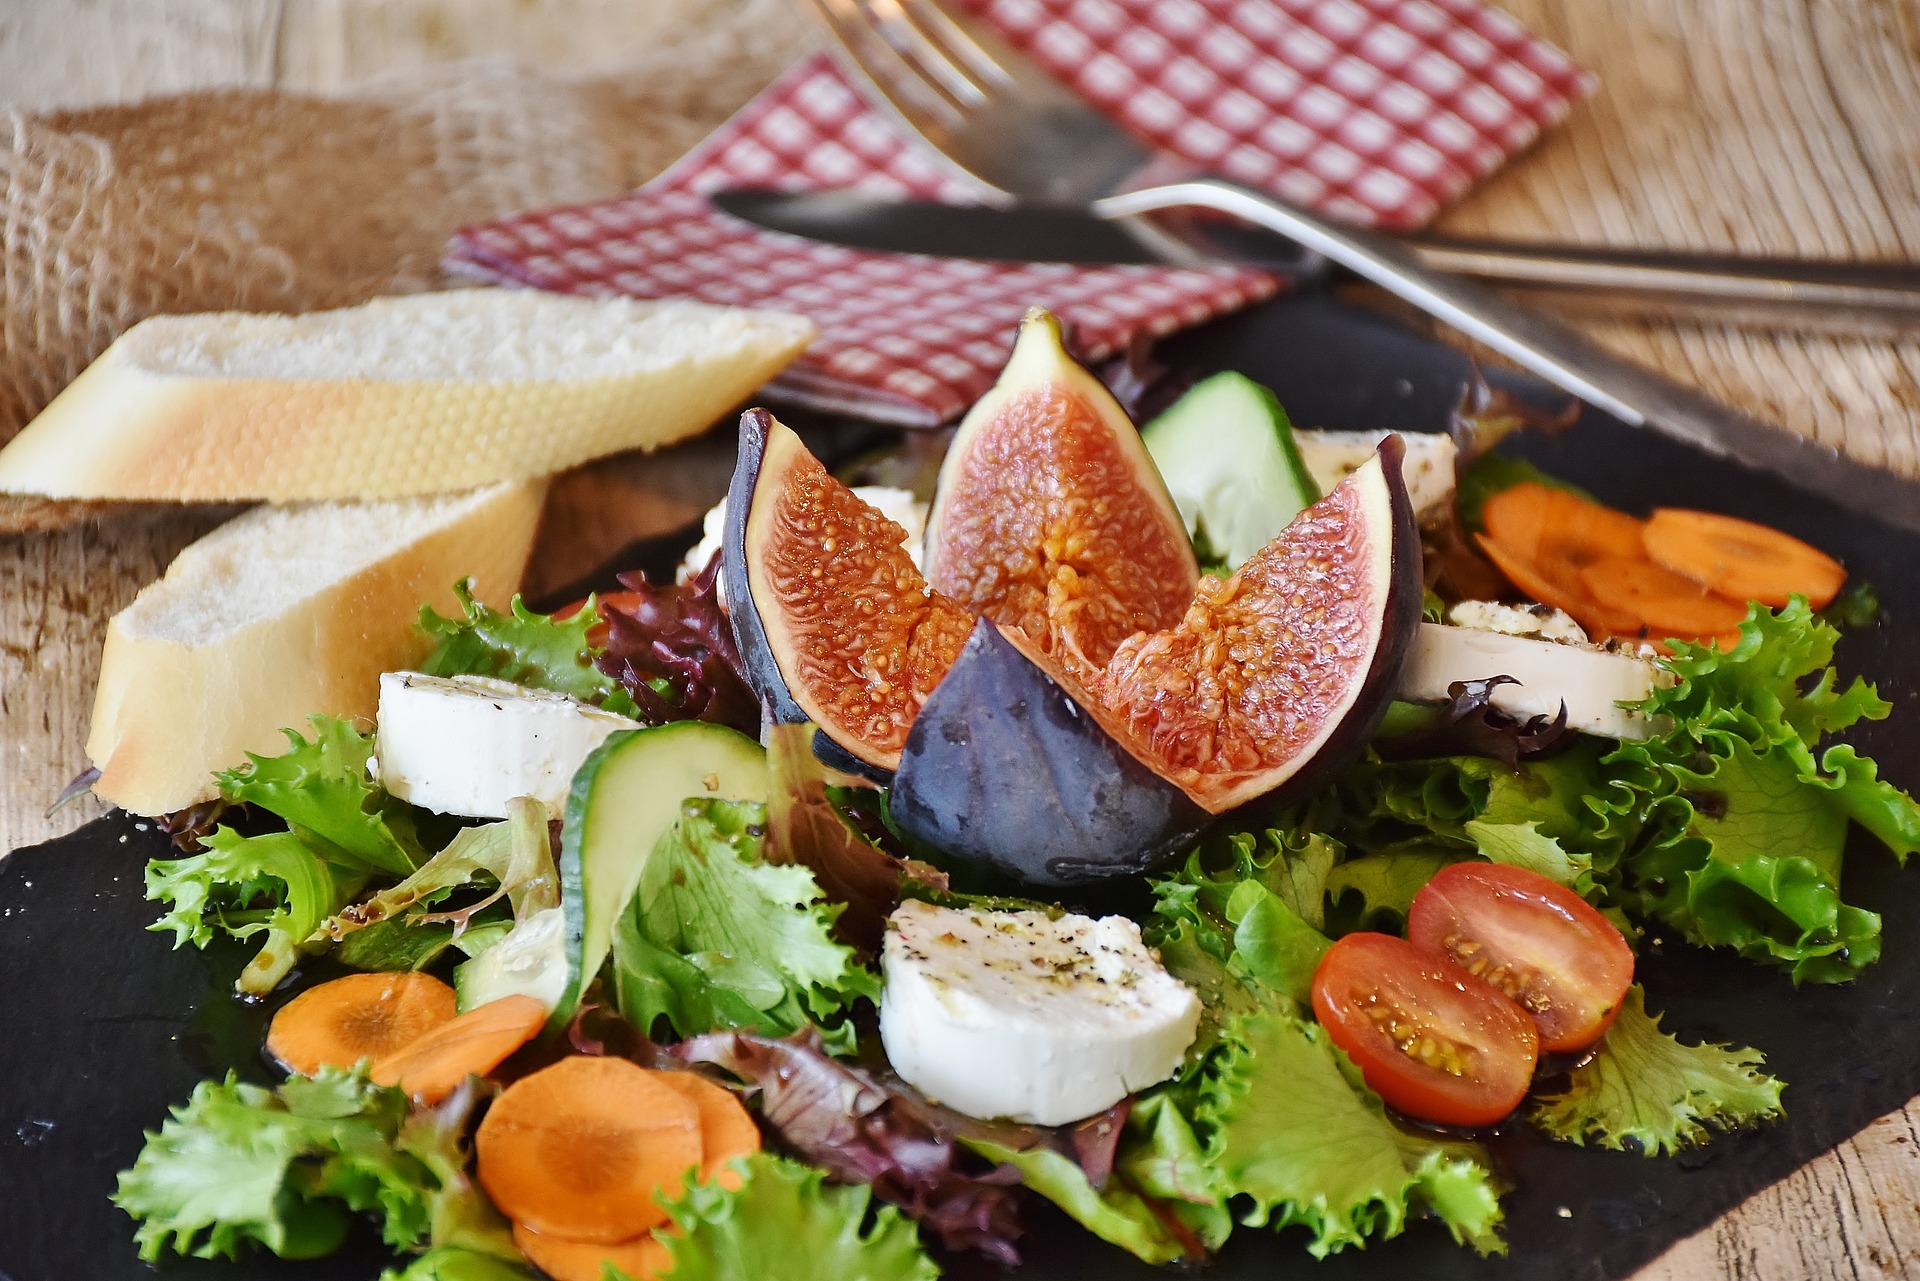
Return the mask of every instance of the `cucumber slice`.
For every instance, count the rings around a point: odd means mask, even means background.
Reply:
[[[564,1026],[608,955],[614,924],[631,900],[646,861],[689,797],[765,802],[771,785],[764,750],[753,740],[729,728],[706,722],[687,721],[613,734],[584,761],[574,777],[563,824],[560,866],[567,980],[549,1027]]]
[[[1299,451],[1285,413],[1269,389],[1240,374],[1226,371],[1200,382],[1142,431],[1142,436],[1188,528],[1202,564],[1224,564],[1230,571],[1258,552],[1321,494]]]
[[[494,1000],[513,994],[532,995],[553,1010],[566,994],[569,978],[563,909],[556,907],[534,913],[476,956],[457,966],[453,976],[458,1009],[461,1013]]]

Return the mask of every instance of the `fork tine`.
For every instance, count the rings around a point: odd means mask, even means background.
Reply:
[[[976,84],[1009,87],[1015,84],[1015,78],[974,35],[937,0],[899,0],[911,13],[916,14],[919,27],[944,50],[952,61],[966,67]]]
[[[950,100],[963,109],[977,108],[986,101],[987,91],[968,74],[932,36],[900,0],[858,0],[877,33],[905,60],[915,67],[923,79],[936,86]]]
[[[843,62],[878,95],[880,101],[893,110],[910,130],[933,138],[961,128],[966,123],[966,110],[925,79],[888,40],[882,39],[870,14],[855,0],[806,0],[845,55]]]

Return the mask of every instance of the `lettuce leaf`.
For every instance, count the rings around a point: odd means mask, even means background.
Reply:
[[[782,1281],[935,1281],[941,1273],[921,1245],[913,1223],[890,1206],[871,1206],[872,1192],[865,1186],[827,1186],[824,1172],[778,1156],[760,1153],[731,1163],[738,1183],[731,1191],[716,1181],[695,1183],[666,1207],[675,1230],[658,1234],[673,1261],[667,1273],[677,1281],[759,1281],[777,1276]]]
[[[1229,1237],[1233,1222],[1226,1196],[1191,1121],[1192,1103],[1177,1086],[1162,1086],[1135,1097],[1115,1159],[1115,1171],[1141,1193],[1158,1199],[1206,1249],[1218,1249]]]
[[[763,1119],[786,1147],[844,1184],[872,1184],[879,1195],[937,1234],[949,1249],[977,1249],[1011,1267],[1020,1261],[1014,1243],[1021,1231],[1013,1187],[1018,1171],[988,1167],[955,1137],[963,1133],[1011,1148],[1032,1147],[1042,1136],[1031,1128],[979,1122],[934,1107],[902,1084],[887,1082],[829,1056],[811,1031],[786,1040],[730,1031],[693,1038],[670,1051],[685,1062],[718,1066],[758,1093]]]
[[[1643,707],[1672,728],[1645,742],[1623,742],[1605,760],[1611,775],[1646,817],[1646,838],[1626,866],[1625,902],[1702,945],[1727,947],[1787,969],[1796,981],[1845,982],[1879,955],[1879,919],[1841,899],[1842,858],[1850,824],[1859,823],[1902,858],[1920,848],[1920,804],[1877,776],[1875,765],[1844,743],[1815,754],[1824,736],[1888,714],[1891,706],[1861,679],[1842,687],[1830,663],[1838,633],[1797,598],[1777,612],[1753,606],[1731,651],[1679,643],[1663,665],[1676,677],[1673,686],[1656,690]]]
[[[811,871],[828,900],[846,905],[834,927],[839,938],[870,956],[879,952],[888,916],[899,903],[906,864],[868,841],[851,827],[828,795],[825,770],[812,751],[813,724],[771,725],[767,743],[773,786],[768,805],[766,855],[769,862],[804,866]]]
[[[1709,1045],[1687,1046],[1659,1028],[1659,1018],[1645,1013],[1643,988],[1633,985],[1615,1022],[1590,1060],[1573,1070],[1566,1090],[1535,1099],[1528,1117],[1547,1134],[1572,1143],[1664,1156],[1708,1139],[1712,1129],[1729,1130],[1781,1115],[1782,1082],[1762,1072],[1763,1058],[1757,1051]]]
[[[331,860],[366,872],[406,876],[425,859],[406,807],[390,800],[368,775],[373,746],[372,736],[359,733],[350,722],[336,717],[316,716],[309,718],[314,734],[310,741],[291,728],[283,730],[291,747],[276,758],[247,753],[250,764],[214,775],[221,794],[228,802],[253,804],[280,817]]]
[[[1205,1081],[1196,1121],[1209,1136],[1208,1161],[1226,1192],[1251,1198],[1252,1206],[1242,1220],[1250,1225],[1303,1226],[1313,1235],[1307,1250],[1316,1257],[1400,1234],[1412,1212],[1424,1209],[1441,1219],[1455,1239],[1483,1254],[1505,1252],[1499,1229],[1503,1216],[1486,1158],[1476,1145],[1402,1130],[1389,1119],[1379,1098],[1364,1086],[1350,1061],[1332,1045],[1323,1028],[1272,1006],[1235,1020],[1227,1027],[1223,1047]]]
[[[529,1268],[483,1252],[449,1246],[432,1248],[412,1261],[407,1267],[383,1269],[377,1281],[537,1281],[540,1275]]]
[[[454,586],[461,617],[444,618],[430,606],[423,606],[417,626],[435,645],[418,670],[434,676],[479,675],[562,694],[638,720],[647,719],[620,681],[600,670],[595,661],[603,647],[592,640],[592,633],[605,624],[598,600],[592,596],[566,620],[532,611],[517,594],[504,614],[474,599],[470,578]]]
[[[1155,939],[1171,972],[1194,985],[1216,1023],[1221,1009],[1256,1004],[1272,993],[1305,1004],[1314,971],[1331,942],[1321,931],[1328,878],[1336,870],[1337,846],[1321,837],[1292,838],[1278,831],[1268,831],[1264,848],[1248,833],[1228,837],[1233,864],[1218,872],[1209,871],[1201,854],[1193,854],[1177,874],[1155,883],[1156,913],[1162,923]]]
[[[202,1081],[157,1132],[150,1132],[134,1166],[120,1174],[114,1203],[140,1223],[135,1237],[141,1258],[151,1264],[169,1251],[201,1258],[237,1258],[250,1241],[284,1258],[315,1258],[336,1249],[346,1236],[352,1213],[379,1211],[385,1242],[397,1248],[413,1247],[429,1235],[437,1183],[428,1166],[394,1146],[409,1106],[400,1090],[373,1086],[363,1073],[324,1069],[316,1078],[292,1078],[274,1091],[234,1079]]]
[[[1189,1247],[1166,1224],[1136,1189],[1119,1179],[1110,1180],[1104,1188],[1096,1189],[1081,1166],[1068,1155],[1045,1145],[1020,1150],[977,1138],[962,1138],[969,1148],[991,1162],[1019,1170],[1022,1184],[1053,1203],[1091,1233],[1151,1264],[1166,1264],[1192,1256]]]
[[[450,843],[402,881],[326,919],[320,931],[333,940],[345,940],[367,927],[402,921],[418,926],[444,920],[456,926],[455,938],[473,917],[504,898],[519,922],[540,911],[559,906],[560,893],[545,810],[527,797],[510,800],[508,820],[461,829]],[[455,913],[429,913],[422,910],[480,878],[494,886],[493,892]]]
[[[613,941],[616,1003],[625,1019],[645,1034],[662,1017],[682,1036],[748,1026],[777,1037],[838,1016],[860,998],[878,1001],[880,979],[832,935],[841,908],[825,902],[813,873],[802,865],[775,866],[762,858],[768,818],[765,805],[690,799],[648,860],[630,910],[616,923]],[[852,1028],[843,1022],[835,1037],[839,1048],[851,1049]]]
[[[168,910],[147,929],[174,934],[176,948],[186,944],[204,948],[218,931],[240,940],[263,936],[260,951],[242,972],[237,987],[246,994],[269,993],[293,966],[305,944],[327,917],[340,910],[359,889],[363,875],[344,870],[317,852],[299,832],[283,832],[247,837],[223,826],[203,840],[203,852],[182,858],[150,861],[145,872],[146,898],[168,904]]]

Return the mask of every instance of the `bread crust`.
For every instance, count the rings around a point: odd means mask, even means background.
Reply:
[[[377,707],[379,673],[417,665],[429,646],[413,625],[423,602],[445,613],[457,610],[451,587],[460,577],[473,576],[479,598],[503,607],[520,582],[534,540],[546,484],[538,480],[508,486],[458,517],[409,541],[351,576],[302,597],[284,612],[217,635],[184,641],[135,632],[124,611],[109,622],[87,751],[100,773],[93,792],[110,803],[145,816],[172,812],[214,797],[213,772],[245,763],[247,753],[276,755],[286,750],[285,728],[305,729],[315,713],[371,721]]]
[[[127,354],[141,330],[130,330],[66,388],[0,454],[0,491],[57,498],[219,502],[394,498],[452,491],[551,474],[620,450],[658,448],[704,430],[792,360],[811,338],[812,326],[798,317],[741,310],[722,349],[688,353],[659,367],[609,376],[513,379],[453,378],[294,378],[219,376],[155,371]],[[243,321],[216,315],[142,322],[218,326]]]

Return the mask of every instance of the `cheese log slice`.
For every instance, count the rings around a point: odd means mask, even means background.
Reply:
[[[1494,707],[1522,720],[1538,715],[1555,716],[1564,700],[1570,727],[1584,733],[1618,739],[1646,739],[1658,729],[1645,715],[1618,707],[1619,702],[1640,702],[1651,696],[1657,671],[1650,661],[1631,655],[1453,625],[1422,623],[1414,649],[1402,670],[1399,697],[1411,702],[1445,702],[1450,683],[1507,675],[1519,683],[1499,686],[1490,697]]]
[[[523,482],[438,498],[254,509],[184,549],[167,571],[109,623],[86,752],[100,772],[94,794],[137,814],[162,815],[214,797],[213,771],[242,765],[248,753],[272,756],[288,750],[283,728],[305,729],[314,713],[372,720],[382,672],[418,665],[430,646],[414,625],[423,602],[456,614],[453,583],[472,576],[478,598],[503,608],[520,582],[539,517],[546,482]]]
[[[150,317],[125,332],[0,452],[0,490],[62,498],[210,501],[365,499],[439,493],[550,474],[616,451],[657,448],[704,430],[787,364],[811,339],[815,327],[801,316],[680,301],[575,298],[526,290],[469,289],[382,299],[358,307],[293,316],[220,313]]]
[[[1455,442],[1444,433],[1398,432],[1405,447],[1402,472],[1418,522],[1426,526],[1442,521],[1450,511],[1455,493]],[[1295,438],[1305,464],[1323,494],[1329,492],[1354,471],[1372,458],[1389,432],[1382,430],[1337,431],[1333,430],[1295,430]]]
[[[1172,1077],[1196,1034],[1201,1002],[1192,990],[1166,972],[1132,921],[1116,915],[1095,920],[1082,915],[952,909],[907,900],[891,916],[882,957],[885,984],[880,1009],[881,1035],[892,1069],[929,1098],[970,1116],[1055,1126],[1098,1114],[1131,1093]]]
[[[542,803],[553,818],[562,818],[574,775],[587,756],[617,730],[641,728],[638,721],[581,703],[567,696],[481,676],[436,677],[413,672],[394,672],[381,675],[376,750],[380,775],[387,790],[399,799],[440,813],[483,818],[507,818],[509,800],[528,796]]]

